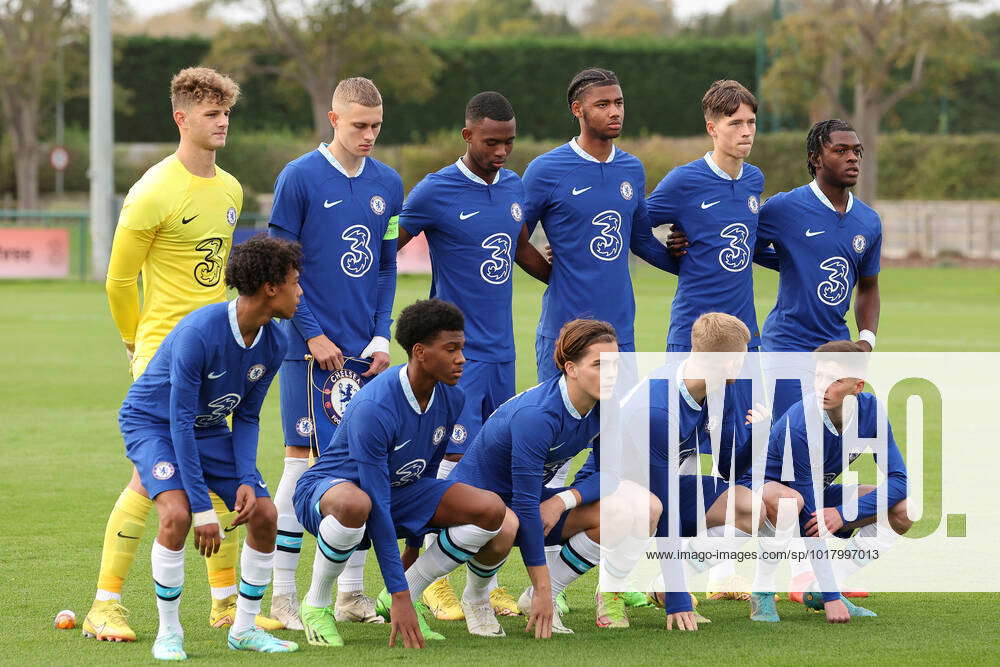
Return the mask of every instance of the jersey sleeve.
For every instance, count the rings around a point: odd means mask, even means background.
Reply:
[[[267,364],[267,369],[264,375],[256,381],[238,407],[233,417],[232,435],[236,471],[240,484],[253,485],[257,480],[257,455],[259,439],[259,414],[268,390],[282,362],[286,345],[282,336]],[[272,333],[276,333],[276,325],[271,324]]]
[[[297,170],[288,164],[278,176],[275,184],[271,215],[269,221],[269,225],[280,228],[291,234],[292,239],[298,241],[301,235],[302,226],[305,220],[307,208],[305,188]]]
[[[410,193],[403,205],[399,220],[399,224],[412,236],[416,236],[425,230],[432,229],[437,221],[438,213],[434,204],[433,189],[429,183],[428,178],[424,178]]]
[[[651,230],[653,225],[648,212],[647,201],[645,197],[645,176],[643,172],[641,181],[637,184],[638,196],[637,208],[633,216],[630,240],[630,251],[648,263],[667,272],[677,275],[679,271],[679,266],[677,260],[671,256],[665,245],[657,240],[652,234]]]
[[[172,349],[170,373],[170,426],[172,443],[182,481],[187,495],[192,513],[210,510],[213,506],[209,497],[195,434],[195,427],[202,374],[206,361],[206,351],[200,334],[194,327],[186,326],[175,333]]]
[[[678,170],[674,169],[665,176],[646,200],[646,205],[651,223],[653,227],[669,224],[678,223],[681,209],[681,177]]]
[[[546,169],[544,160],[537,158],[528,165],[522,178],[522,185],[524,189],[524,196],[523,219],[527,227],[529,234],[533,233],[536,226],[545,217],[554,183],[552,176]]]
[[[880,264],[882,241],[882,228],[879,220],[877,233],[865,251],[859,269],[860,277],[867,277],[877,275],[880,271]],[[878,219],[876,214],[876,221]]]
[[[359,486],[370,498],[372,506],[367,523],[369,533],[373,541],[380,568],[386,587],[390,594],[407,590],[407,585],[399,553],[396,532],[390,512],[391,494],[388,470],[388,456],[392,441],[392,434],[385,417],[385,409],[376,402],[369,399],[356,400],[351,405],[353,416],[350,422],[340,428],[347,428],[347,445],[350,458],[357,462],[359,475]]]
[[[884,484],[858,499],[858,520],[876,516],[878,512],[878,496],[882,491],[881,486],[885,486],[885,491],[887,500],[886,507],[890,508],[907,497],[907,473],[904,460],[893,435],[891,426],[886,419],[887,432],[885,457],[876,452],[875,458],[878,468],[885,476]],[[838,513],[844,518],[844,506],[837,506]]]
[[[556,435],[555,425],[543,414],[521,411],[514,414],[510,425],[512,442],[511,447],[512,491],[511,508],[519,519],[518,541],[525,565],[529,567],[545,565],[544,532],[540,512],[540,500],[548,447],[552,445]]]
[[[601,470],[600,463],[601,457],[599,435],[594,441],[585,465],[589,466],[588,472],[583,477],[575,476],[572,488],[577,490],[581,497],[580,505],[590,504],[598,501],[601,497],[601,489],[602,483],[609,489],[617,488],[618,479],[609,475]],[[617,466],[612,466],[612,469],[617,469]]]
[[[156,235],[155,229],[136,230],[120,225],[116,230],[112,247],[105,287],[108,299],[110,312],[123,342],[130,344],[134,344],[141,312],[138,285],[138,275]]]
[[[392,321],[391,314],[397,282],[397,242],[395,237],[381,241],[380,262],[377,280],[377,291],[376,310],[374,318],[374,335],[383,337],[387,339],[390,337],[390,329]],[[395,235],[398,236],[398,229]]]

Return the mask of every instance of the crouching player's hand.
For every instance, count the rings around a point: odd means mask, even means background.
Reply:
[[[541,638],[551,638],[551,633],[552,621],[554,612],[552,599],[550,590],[541,588],[535,588],[532,597],[532,602],[529,616],[525,631],[528,632],[534,627],[536,639]]]
[[[848,623],[851,619],[850,614],[842,600],[839,599],[824,603],[824,609],[827,622],[832,623]]]
[[[257,500],[254,489],[249,485],[245,484],[241,484],[237,490],[234,510],[238,513],[231,526],[235,527],[244,524],[249,520],[256,506]]]
[[[543,526],[543,531],[546,537],[566,510],[566,506],[563,500],[557,496],[553,496],[540,504],[539,511]]]
[[[405,648],[424,648],[425,642],[418,623],[417,614],[410,597],[409,591],[403,591],[392,594],[392,601],[390,613],[391,627],[389,642],[390,647],[394,647],[397,635],[401,637]]]
[[[685,612],[668,613],[666,619],[666,629],[671,631],[676,623],[677,630],[686,631],[695,631],[699,628],[693,611],[683,611]]]

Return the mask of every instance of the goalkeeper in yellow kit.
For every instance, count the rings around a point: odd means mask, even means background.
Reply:
[[[111,313],[125,345],[133,380],[142,374],[163,339],[183,316],[205,305],[226,300],[224,270],[232,242],[233,231],[243,203],[243,191],[237,179],[215,165],[215,152],[226,143],[230,110],[239,96],[238,84],[210,68],[186,68],[172,78],[171,101],[180,139],[177,151],[149,169],[130,190],[124,202],[114,238],[106,284]],[[134,641],[137,637],[126,621],[121,601],[122,585],[135,556],[152,504],[136,470],[115,504],[106,527],[95,603],[82,624],[83,635],[105,640]],[[227,539],[217,554],[206,559],[213,600],[210,624],[224,628],[234,621],[237,594],[235,573],[238,540]],[[211,496],[222,525],[229,526],[229,510],[215,494]],[[269,630],[281,626],[259,616],[257,622]],[[142,273],[142,305],[136,281]]]

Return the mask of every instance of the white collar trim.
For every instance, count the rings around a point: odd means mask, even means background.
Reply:
[[[831,210],[839,214],[839,212],[830,201],[823,191],[819,187],[817,182],[815,179],[809,183],[809,187],[818,199],[827,207]],[[853,206],[854,200],[853,193],[849,191],[848,201],[845,213],[849,213]]]
[[[597,158],[590,154],[579,145],[575,136],[569,142],[570,147],[582,158],[590,162],[601,163]],[[616,148],[613,144],[611,151],[605,163],[610,163],[615,159],[616,153]]]
[[[686,366],[687,360],[685,360],[679,365],[676,380],[676,384],[681,395],[690,408],[697,411],[701,411],[702,407],[693,397],[688,390],[684,381],[683,372]]]
[[[725,180],[739,180],[743,174],[745,163],[741,165],[740,170],[735,179],[722,169],[717,164],[712,157],[712,151],[705,153],[704,159],[709,167],[716,175]]]
[[[822,410],[822,415],[824,424],[830,433],[835,436],[840,436],[843,434],[838,432],[829,415],[826,410]],[[858,411],[856,409],[851,411],[846,422],[842,424],[843,431],[846,431],[848,426],[854,421]]]
[[[436,385],[432,392],[430,399],[425,410],[421,412],[418,402],[414,394],[407,375],[407,371],[408,365],[404,363],[401,367],[398,375],[402,390],[409,404],[416,414],[425,414],[431,407],[436,394]]]
[[[346,169],[332,153],[329,149],[327,143],[320,143],[317,149],[330,164],[347,178],[352,178]],[[361,175],[366,165],[367,158],[363,157],[357,172],[353,177],[355,178]]]
[[[228,303],[228,315],[231,331],[238,345],[244,349],[251,349],[255,347],[260,340],[263,334],[264,326],[260,327],[253,342],[248,348],[240,331],[237,316],[237,298]]]
[[[458,169],[470,180],[475,183],[480,184],[485,186],[495,184],[499,182],[502,173],[498,170],[492,183],[488,183],[474,173],[466,166],[461,157],[459,157],[455,164]]]
[[[565,408],[574,419],[581,420],[588,415],[581,416],[577,409],[573,405],[568,394],[568,390],[566,381],[566,377],[563,373],[558,382],[560,392],[563,402]],[[587,413],[589,416],[590,412]]]

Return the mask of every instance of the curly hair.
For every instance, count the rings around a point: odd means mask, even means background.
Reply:
[[[181,70],[171,79],[171,102],[173,110],[189,108],[201,103],[206,102],[229,108],[235,105],[240,95],[240,89],[237,83],[230,78],[210,68],[204,67],[193,67]]]
[[[855,132],[854,128],[848,122],[838,119],[829,119],[815,123],[808,133],[806,141],[807,159],[807,167],[811,176],[815,177],[816,169],[812,161],[814,157],[819,157],[822,152],[823,147],[831,142],[831,133],[839,131],[846,131]]]
[[[593,67],[582,70],[573,77],[567,89],[567,103],[571,109],[573,102],[581,98],[583,93],[590,88],[597,86],[603,86],[620,85],[620,81],[614,71]]]
[[[709,120],[735,114],[741,104],[747,104],[756,114],[758,107],[758,103],[755,97],[747,88],[737,81],[733,80],[718,80],[713,83],[703,97],[702,102],[702,109],[704,117]]]
[[[615,329],[610,323],[592,319],[576,319],[568,322],[562,326],[555,347],[553,355],[554,362],[560,372],[564,371],[567,362],[575,362],[582,358],[588,348],[595,343],[615,343],[617,339]]]
[[[261,233],[236,246],[232,249],[225,273],[225,280],[228,287],[235,288],[241,296],[250,296],[256,294],[266,283],[275,286],[283,284],[291,270],[300,270],[302,253],[299,243],[268,236]]]
[[[410,356],[416,343],[428,343],[443,331],[464,331],[464,315],[454,304],[435,298],[424,300],[419,300],[403,309],[396,323],[395,339]]]
[[[514,118],[514,110],[508,99],[500,93],[493,91],[485,91],[477,94],[470,99],[467,105],[465,115],[466,124],[474,124],[486,118],[498,121],[508,121]]]

